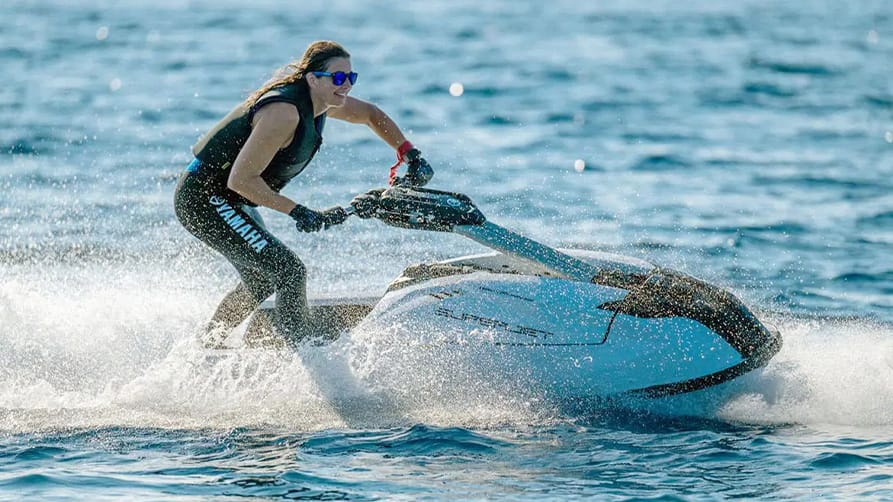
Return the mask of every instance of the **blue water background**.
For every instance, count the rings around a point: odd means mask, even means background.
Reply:
[[[893,499],[893,8],[888,1],[524,1],[328,2],[143,1],[8,1],[0,5],[0,359],[0,499],[193,499],[236,497],[339,499],[716,499]],[[362,397],[338,384],[348,376],[325,368],[323,352],[296,357],[236,356],[211,366],[196,361],[189,342],[236,277],[228,264],[188,235],[175,221],[171,201],[176,178],[191,158],[189,147],[214,121],[314,40],[331,38],[347,46],[360,77],[353,95],[376,102],[398,122],[438,171],[432,187],[467,192],[492,220],[554,246],[603,250],[641,257],[727,287],[783,334],[786,345],[767,367],[725,387],[657,402],[582,403],[558,408],[475,385],[409,399],[399,391]],[[286,218],[267,212],[267,222],[307,263],[312,297],[378,295],[407,264],[483,251],[456,236],[407,232],[358,219],[326,234],[296,235]],[[310,169],[284,191],[311,207],[327,207],[384,182],[393,154],[366,128],[329,121],[324,147]],[[424,367],[404,369],[421,381],[431,377]]]

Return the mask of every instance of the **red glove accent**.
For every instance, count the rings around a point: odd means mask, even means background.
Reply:
[[[397,170],[400,164],[404,163],[404,157],[406,153],[410,150],[414,148],[411,142],[407,140],[399,146],[396,153],[397,155],[397,160],[395,164],[390,168],[389,177],[389,185],[393,185],[396,179]]]

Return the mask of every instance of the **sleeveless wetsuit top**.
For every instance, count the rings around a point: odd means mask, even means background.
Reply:
[[[313,106],[306,81],[302,79],[294,83],[272,89],[257,100],[256,104],[249,108],[243,103],[239,105],[218,123],[193,146],[192,150],[199,163],[197,172],[207,178],[215,188],[227,190],[227,180],[236,157],[251,133],[253,115],[264,105],[275,102],[287,102],[296,106],[299,114],[300,120],[291,143],[276,154],[262,173],[261,178],[277,193],[292,179],[303,171],[318,150],[322,142],[322,133],[325,123],[325,113],[314,120],[313,113]],[[239,197],[233,191],[230,195]]]

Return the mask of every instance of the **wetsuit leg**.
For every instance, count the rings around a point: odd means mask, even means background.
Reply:
[[[233,263],[240,275],[241,281],[235,288],[226,295],[216,310],[207,328],[208,333],[216,332],[225,337],[233,329],[244,321],[257,307],[261,302],[274,293],[274,286],[260,271]],[[259,227],[266,228],[260,215],[254,208],[243,207],[244,211],[257,223]]]
[[[183,175],[178,185],[175,197],[175,208],[178,218],[187,230],[228,259],[240,273],[243,282],[229,293],[218,308],[219,318],[216,313],[214,317],[228,325],[236,325],[274,291],[276,292],[276,307],[273,322],[279,332],[294,341],[312,333],[306,297],[306,270],[300,259],[286,246],[268,231],[253,209],[240,203],[219,190],[212,190],[196,175]]]

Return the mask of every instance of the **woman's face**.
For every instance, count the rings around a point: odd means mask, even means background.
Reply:
[[[318,99],[321,99],[326,106],[335,107],[340,107],[345,103],[346,98],[353,86],[348,78],[340,85],[335,85],[331,76],[315,76],[314,74],[312,79],[308,79]],[[332,73],[339,72],[348,73],[352,71],[349,58],[338,57],[330,60],[329,61],[325,71]]]

